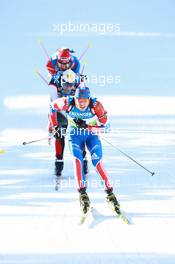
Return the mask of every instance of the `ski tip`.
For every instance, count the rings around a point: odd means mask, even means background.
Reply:
[[[92,46],[93,46],[91,42],[89,43],[88,44],[88,48],[92,48]]]
[[[41,37],[38,37],[37,40],[38,44],[41,44],[43,41]]]
[[[129,219],[122,213],[123,214],[118,215],[118,219],[119,217],[125,224],[130,225],[131,225],[131,223]]]
[[[88,65],[88,61],[87,60],[83,60],[83,64],[86,65]]]
[[[93,209],[92,205],[86,213],[82,213],[80,219],[79,225],[83,225],[83,224],[86,220],[90,213],[90,211],[91,213]]]
[[[38,70],[36,68],[34,71],[35,76],[36,75],[38,75]]]
[[[24,142],[23,141],[22,145],[26,145],[28,143]]]
[[[2,149],[0,149],[0,154],[2,154],[6,153],[6,151]]]
[[[123,221],[128,225],[131,225],[131,223],[129,219],[127,219]]]
[[[83,225],[84,221],[85,223],[86,216],[82,216],[79,223],[80,226]]]

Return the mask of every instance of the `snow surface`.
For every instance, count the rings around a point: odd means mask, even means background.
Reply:
[[[112,109],[111,126],[116,128],[115,133],[105,137],[113,144],[119,147],[151,170],[157,171],[153,177],[123,156],[113,148],[103,141],[104,149],[104,164],[108,171],[116,193],[123,209],[131,220],[133,225],[128,226],[114,216],[112,211],[108,207],[105,201],[105,195],[98,176],[90,164],[89,187],[88,191],[94,210],[82,227],[78,225],[80,216],[78,199],[73,172],[72,160],[67,143],[65,153],[65,165],[64,174],[60,182],[59,191],[55,191],[54,160],[53,146],[48,146],[46,141],[25,146],[21,146],[23,141],[33,140],[47,136],[46,128],[47,124],[47,96],[41,94],[41,103],[39,108],[37,102],[39,96],[21,96],[5,98],[1,106],[3,121],[0,133],[0,149],[4,149],[6,153],[0,155],[0,190],[1,195],[0,204],[0,263],[7,264],[12,264],[94,263],[120,263],[131,264],[149,263],[153,264],[170,263],[175,263],[175,177],[174,173],[175,165],[175,140],[174,97],[163,101],[155,96],[155,110],[151,101],[152,111],[144,112],[149,98],[134,98],[133,105],[139,104],[143,111],[136,116],[133,107],[126,112],[126,106],[130,100],[123,97],[124,106],[118,98],[112,98],[111,100],[120,102],[120,109],[121,117],[118,113],[117,104],[115,108],[108,103],[108,110]],[[167,108],[162,103],[167,101]],[[169,110],[163,112],[162,107]],[[158,116],[150,115],[158,112]]]

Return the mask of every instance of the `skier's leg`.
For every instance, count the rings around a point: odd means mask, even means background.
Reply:
[[[55,137],[55,154],[56,158],[55,163],[55,172],[56,176],[61,176],[62,171],[63,169],[64,163],[63,159],[65,144],[65,138],[66,130],[68,123],[66,118],[63,113],[59,112],[57,114],[57,118],[60,129],[58,134]]]
[[[71,153],[72,153],[74,157],[74,160],[75,176],[78,188],[78,190],[79,190],[86,187],[86,179],[83,168],[83,153],[82,149],[84,148],[84,144],[83,139],[84,141],[84,135],[79,135],[78,137],[75,133],[75,135],[71,134],[73,135],[70,135],[70,141],[69,139]]]
[[[88,169],[88,165],[87,154],[85,149],[85,145],[84,147],[83,154],[83,164],[84,174],[87,175],[89,170]]]
[[[86,190],[85,186],[84,188],[80,188],[79,191],[79,195],[80,193],[79,197],[80,203],[80,207],[83,213],[86,214],[90,207],[90,200],[86,191]]]
[[[63,138],[56,138],[55,141],[55,150],[56,152],[55,157],[56,155],[55,164],[55,175],[57,176],[61,176],[62,171],[64,166],[63,156],[65,143],[65,137],[61,137]]]
[[[84,140],[84,135],[79,135],[78,137],[75,133],[75,135],[70,135],[70,148],[72,153],[74,157],[74,161],[75,175],[76,180],[79,193],[80,193],[79,200],[80,198],[80,207],[83,213],[86,214],[90,207],[90,201],[88,196],[86,192],[86,178],[84,173],[83,164],[83,158]]]
[[[113,192],[113,189],[109,181],[109,179],[108,175],[103,166],[102,161],[102,147],[101,142],[98,136],[96,135],[89,135],[86,142],[88,148],[91,154],[92,162],[96,169],[98,173],[101,177],[104,182],[105,186],[105,192],[107,193],[107,197],[106,198],[107,202],[113,206],[116,211],[120,206],[119,203],[116,198]]]
[[[110,189],[111,187],[109,180],[108,175],[103,166],[102,161],[102,147],[101,142],[98,136],[90,134],[88,137],[86,142],[88,150],[90,151],[92,162],[98,173],[101,177],[104,182],[106,189]]]

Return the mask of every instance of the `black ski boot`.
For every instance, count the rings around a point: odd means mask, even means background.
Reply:
[[[83,161],[83,166],[84,174],[87,175],[89,171],[88,168],[88,161],[89,160],[85,159]]]
[[[107,195],[106,199],[109,205],[114,211],[119,212],[120,212],[120,206],[119,202],[118,202],[116,197],[113,192],[113,188],[108,189],[106,191]]]
[[[64,164],[63,160],[56,158],[55,163],[55,175],[59,177],[62,175],[63,168]]]
[[[81,211],[84,213],[82,214],[86,214],[90,208],[90,201],[88,196],[86,192],[86,188],[82,188],[79,190],[80,194],[80,198],[79,196],[80,201],[80,205]]]

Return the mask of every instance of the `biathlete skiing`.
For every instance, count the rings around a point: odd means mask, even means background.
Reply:
[[[97,133],[94,133],[94,129],[97,130],[103,128],[107,125],[108,121],[107,113],[102,104],[95,98],[91,97],[89,88],[85,86],[86,87],[79,87],[76,89],[75,96],[62,97],[62,98],[56,100],[51,103],[51,112],[50,117],[53,125],[56,129],[58,125],[57,116],[57,112],[64,110],[67,114],[69,127],[69,141],[71,152],[74,158],[75,177],[77,184],[77,188],[79,193],[80,205],[83,214],[87,214],[90,208],[90,201],[89,197],[87,193],[86,176],[84,172],[83,151],[86,146],[90,153],[93,165],[100,176],[104,183],[105,188],[107,202],[111,205],[116,212],[120,213],[120,206],[118,201],[116,197],[113,192],[113,189],[109,181],[108,175],[103,166],[102,161],[102,145],[99,137]]]

